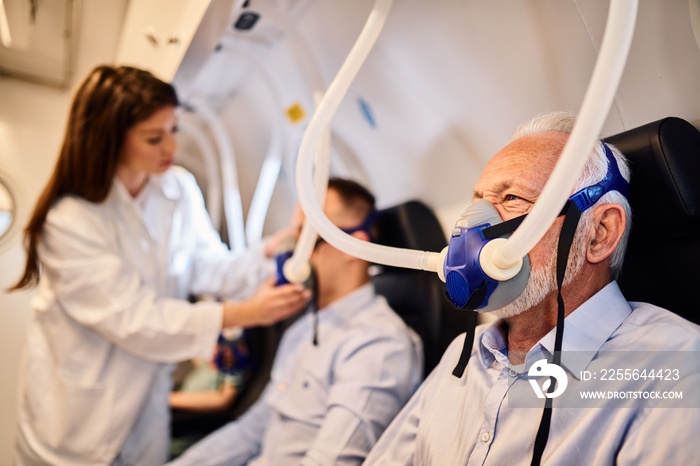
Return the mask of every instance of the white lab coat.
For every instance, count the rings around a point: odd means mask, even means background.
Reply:
[[[160,465],[167,460],[169,429],[168,397],[174,363],[190,358],[211,358],[220,329],[223,306],[215,302],[187,303],[188,294],[215,293],[242,298],[248,296],[271,271],[269,262],[262,260],[262,245],[238,257],[230,253],[211,226],[200,192],[192,175],[180,168],[173,168],[161,176],[152,177],[144,191],[135,201],[116,178],[108,198],[99,205],[69,195],[58,201],[48,215],[39,249],[42,271],[38,294],[33,298],[27,350],[21,373],[16,462],[20,464],[83,465]]]

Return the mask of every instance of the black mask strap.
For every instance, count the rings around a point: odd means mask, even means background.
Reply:
[[[463,374],[469,360],[474,339],[474,332],[472,328],[466,332],[465,339],[461,354],[458,362],[452,373],[455,377],[460,378]],[[472,311],[481,304],[485,296],[487,289],[486,281],[483,281],[474,291],[463,308],[469,311]]]
[[[566,269],[566,262],[568,258],[569,250],[581,212],[576,207],[571,215],[567,215],[560,237],[557,268],[557,280],[559,291],[563,280],[563,276]],[[493,239],[511,233],[517,229],[527,215],[525,214],[520,216],[486,228],[482,232],[487,240]],[[463,375],[470,357],[475,335],[473,331],[467,330],[465,340],[459,360],[452,374],[459,379]],[[486,283],[484,280],[480,285],[472,294],[466,304],[461,308],[471,311],[477,308],[482,302],[486,292]],[[562,317],[557,320],[561,322],[562,328],[560,333],[558,325],[557,335],[563,334],[563,303],[560,292],[558,299],[560,303],[560,308],[559,313]],[[558,216],[567,214],[571,205],[575,205],[571,201],[567,201]],[[562,242],[562,238],[568,230],[568,228],[573,228],[573,232],[569,241]],[[560,272],[560,258],[563,258],[563,268]],[[561,349],[561,336],[558,336],[559,350]],[[567,228],[567,219],[572,219],[568,221],[574,226]],[[553,390],[554,382],[549,389]],[[551,403],[551,399],[547,399]],[[564,249],[563,253],[560,251]]]
[[[553,359],[553,364],[561,365],[561,354],[565,315],[564,303],[561,292],[569,254],[581,213],[577,205],[569,202],[565,208],[569,207],[559,237],[557,257],[557,280],[558,294],[557,298],[558,306],[557,323]],[[546,398],[545,406],[535,441],[531,466],[539,466],[548,438],[551,423],[552,407],[552,398]],[[556,380],[551,377],[548,393],[555,391]]]
[[[513,232],[518,228],[527,215],[525,214],[520,216],[486,228],[482,232],[485,239],[488,240],[494,239]]]
[[[483,230],[484,239],[489,240],[500,237],[513,232],[518,228],[528,214],[525,214],[514,218],[492,226],[488,227]],[[559,214],[559,216],[565,215],[570,207],[571,201],[567,201]]]
[[[319,292],[318,287],[318,278],[313,267],[311,267],[311,273],[309,279],[309,284],[312,291],[312,297],[311,302],[313,318],[313,332],[312,343],[314,346],[318,346],[318,296]]]

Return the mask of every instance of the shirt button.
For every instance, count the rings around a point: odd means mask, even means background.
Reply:
[[[510,371],[509,369],[509,375],[512,377],[516,377],[520,374],[519,373],[511,369]]]
[[[487,432],[483,432],[481,436],[481,440],[484,442],[488,442],[491,438],[490,434]]]
[[[282,392],[286,390],[287,386],[287,384],[285,383],[281,383],[277,386],[277,390],[280,392]]]

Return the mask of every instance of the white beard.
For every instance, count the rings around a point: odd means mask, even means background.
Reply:
[[[552,254],[549,261],[537,269],[532,268],[526,287],[516,300],[501,308],[493,311],[494,315],[501,319],[509,318],[520,314],[541,303],[549,293],[557,290],[556,275],[556,255]],[[586,242],[585,234],[588,230],[588,218],[582,216],[571,247],[564,279],[564,284],[568,284],[581,270],[585,262]]]

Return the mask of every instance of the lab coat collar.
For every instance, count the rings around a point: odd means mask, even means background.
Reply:
[[[108,198],[112,200],[118,204],[123,205],[131,204],[134,200],[131,196],[127,189],[121,181],[117,176],[115,176],[112,183],[112,187]]]
[[[182,194],[182,188],[171,171],[173,169],[171,169],[160,175],[153,175],[149,177],[149,184],[160,191],[163,195],[165,197],[170,200],[178,200]]]
[[[155,192],[161,193],[166,199],[173,200],[177,200],[182,196],[181,187],[169,169],[169,170],[162,174],[149,176],[147,183],[147,187],[151,188]],[[114,175],[112,186],[109,197],[113,198],[120,204],[132,204],[135,200],[130,194],[127,189],[118,177]]]

